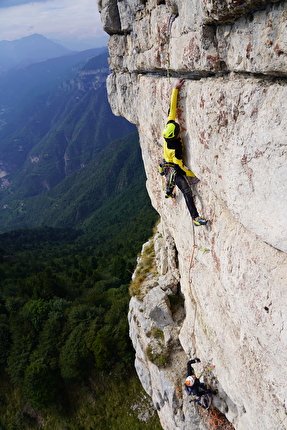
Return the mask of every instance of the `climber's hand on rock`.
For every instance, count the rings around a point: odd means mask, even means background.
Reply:
[[[177,80],[174,86],[174,88],[179,89],[183,84],[184,83],[184,79],[182,78],[181,78]]]

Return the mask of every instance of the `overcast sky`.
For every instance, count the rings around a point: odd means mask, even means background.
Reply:
[[[0,40],[14,40],[37,33],[41,34],[50,39],[62,41],[74,40],[81,41],[86,41],[90,39],[101,38],[108,35],[102,30],[97,4],[97,0],[36,0],[32,1],[26,0],[0,0]]]

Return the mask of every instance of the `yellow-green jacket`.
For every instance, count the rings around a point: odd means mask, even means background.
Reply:
[[[174,138],[164,139],[164,160],[168,163],[172,163],[178,166],[181,170],[183,175],[194,177],[194,173],[184,166],[183,161],[184,146],[181,137]],[[178,93],[178,89],[173,88],[171,97],[169,115],[168,114],[167,124],[170,122],[175,122],[176,116],[177,103]]]

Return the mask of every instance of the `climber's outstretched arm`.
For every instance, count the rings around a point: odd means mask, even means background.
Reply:
[[[173,88],[171,97],[169,113],[167,121],[175,121],[176,117],[177,102],[178,96],[178,92],[184,82],[184,79],[181,78],[176,81]]]

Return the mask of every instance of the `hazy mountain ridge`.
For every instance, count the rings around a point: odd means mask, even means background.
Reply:
[[[41,94],[34,98],[23,112],[11,126],[15,131],[7,136],[0,144],[1,176],[1,195],[3,206],[10,204],[13,200],[26,197],[30,197],[51,189],[76,170],[86,166],[104,147],[117,138],[121,138],[135,130],[135,126],[124,119],[113,115],[107,100],[105,80],[109,72],[106,52],[88,61],[79,73],[74,73],[72,79],[62,82],[55,90]]]
[[[17,116],[35,96],[42,94],[58,86],[63,80],[72,79],[75,75],[76,71],[82,67],[88,59],[107,51],[104,47],[75,53],[65,56],[54,58],[27,66],[18,70],[12,70],[0,75],[0,100],[1,118],[4,123],[9,122]],[[107,60],[105,67],[108,67]]]
[[[33,35],[12,41],[8,41],[4,40],[0,41],[0,70],[8,70],[22,62],[29,62],[40,61],[65,55],[73,52],[58,43],[50,40],[39,34],[33,34]]]

